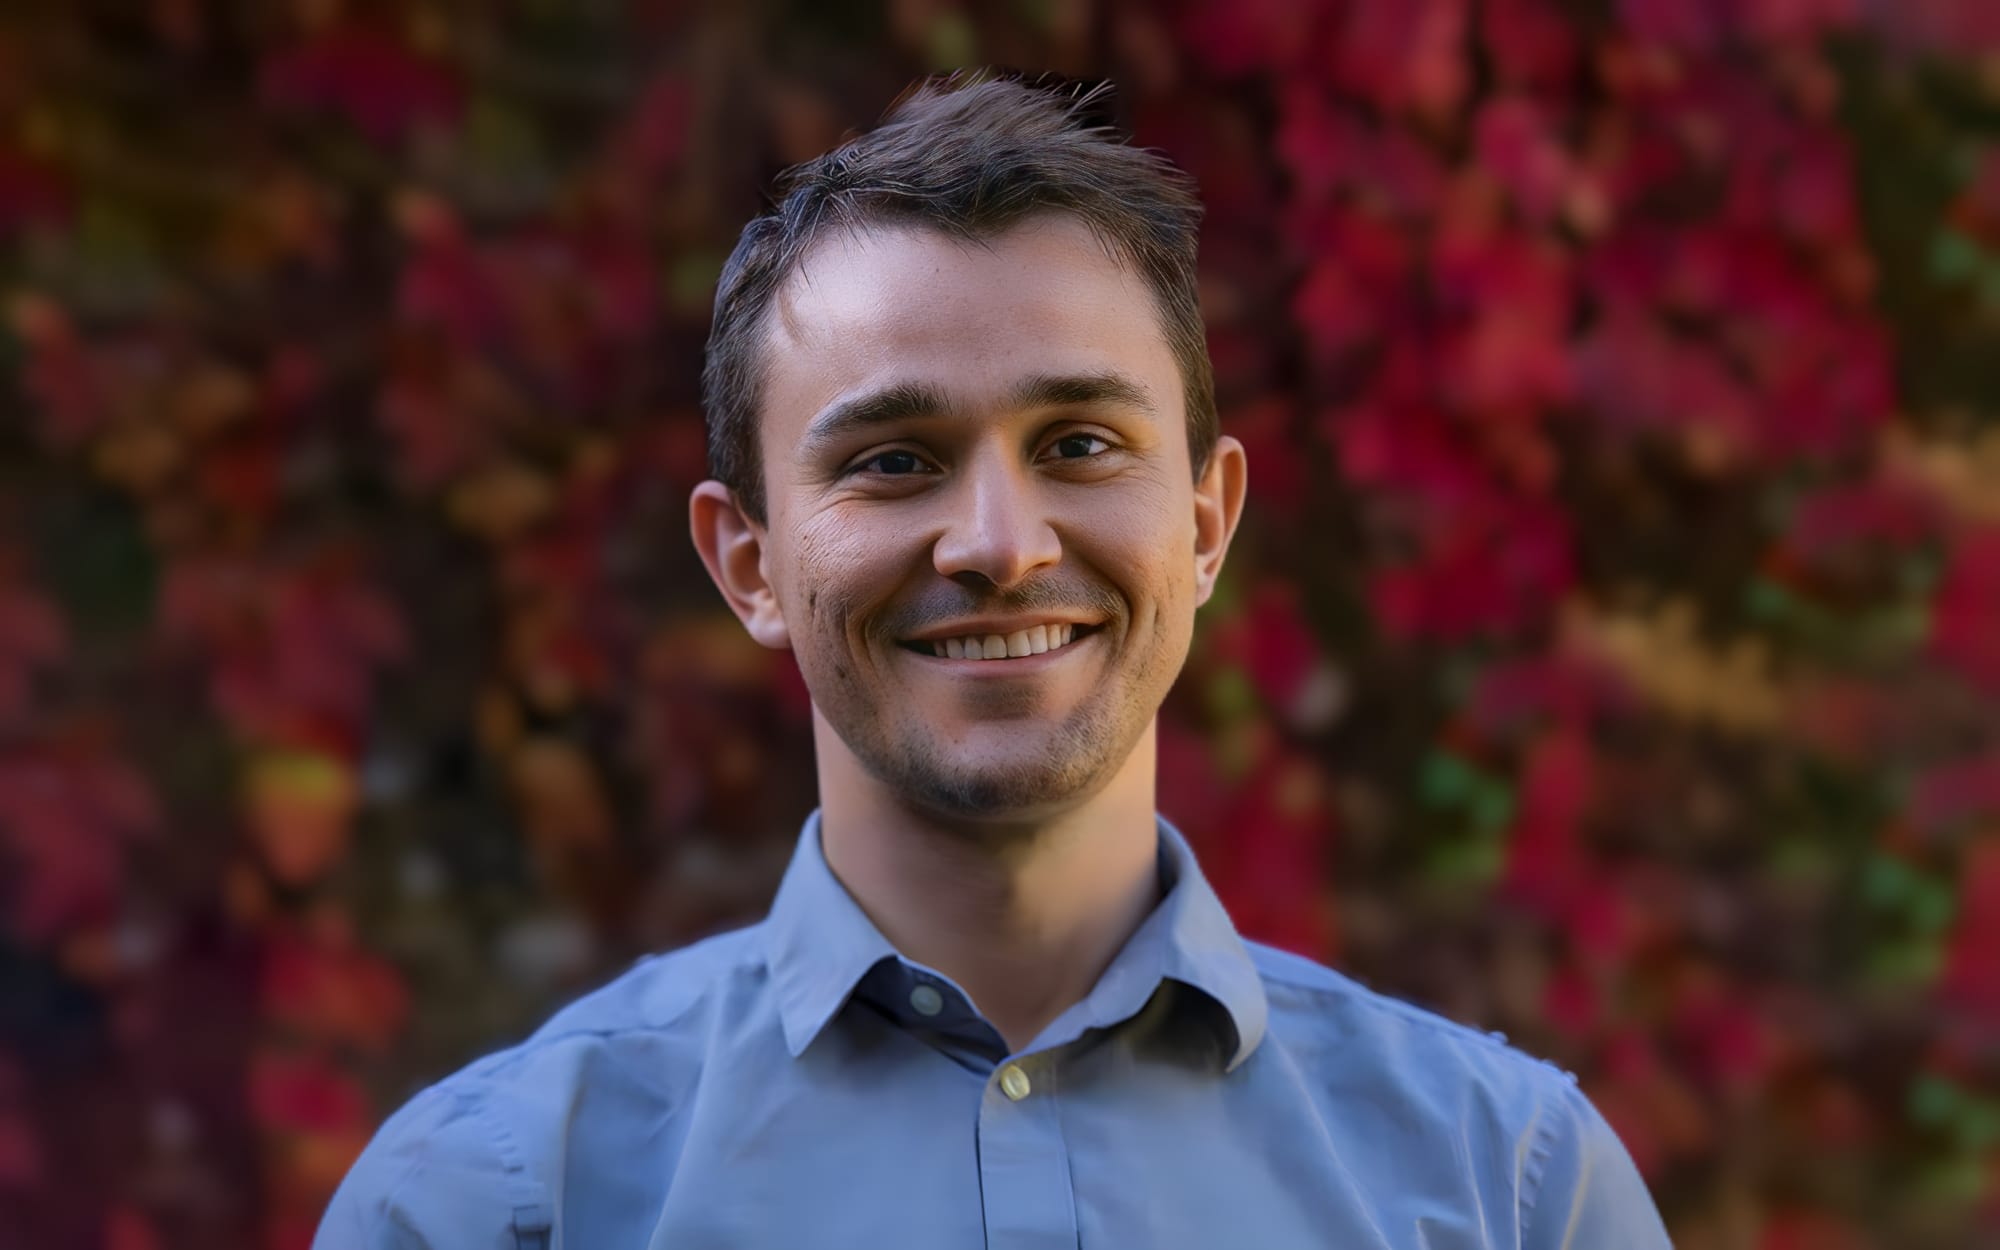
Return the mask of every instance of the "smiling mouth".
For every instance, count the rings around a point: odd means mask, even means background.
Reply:
[[[978,660],[997,660],[1023,658],[1062,649],[1094,632],[1097,627],[1064,623],[1044,626],[1040,625],[1006,634],[971,635],[959,638],[905,642],[900,645],[918,654],[940,658]]]

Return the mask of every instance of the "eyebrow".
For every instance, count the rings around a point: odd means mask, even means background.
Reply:
[[[866,428],[923,417],[960,415],[962,409],[940,388],[928,383],[904,382],[835,402],[814,417],[801,437],[799,450],[809,453]],[[1114,371],[1070,375],[1038,374],[1022,379],[1008,394],[1007,407],[1022,409],[1100,405],[1123,406],[1151,415],[1155,408],[1147,390],[1133,379]]]

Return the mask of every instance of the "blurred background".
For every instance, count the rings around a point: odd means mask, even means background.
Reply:
[[[1684,1250],[2000,1246],[2000,6],[1985,0],[917,0],[809,2],[76,0],[0,10],[0,1246],[303,1249],[326,1197],[380,1119],[420,1086],[509,1041],[637,957],[760,916],[813,798],[806,696],[790,660],[752,647],[704,579],[685,534],[685,496],[704,468],[696,381],[716,273],[775,172],[868,125],[919,74],[977,63],[1117,80],[1117,122],[1194,173],[1208,202],[1203,279],[1225,428],[1250,446],[1250,517],[1163,725],[1163,810],[1187,830],[1242,929],[1488,1030],[1573,1070],[1631,1148]]]

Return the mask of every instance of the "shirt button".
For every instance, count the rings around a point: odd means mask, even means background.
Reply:
[[[943,1008],[943,997],[936,988],[926,984],[920,984],[912,990],[909,1001],[914,1010],[926,1017],[936,1016]]]
[[[1026,1073],[1017,1065],[1009,1064],[1001,1073],[1001,1087],[1010,1100],[1019,1101],[1027,1097],[1031,1090],[1031,1083]]]

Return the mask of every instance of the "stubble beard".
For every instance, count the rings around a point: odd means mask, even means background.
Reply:
[[[829,722],[865,770],[906,804],[954,823],[976,824],[1028,818],[1079,803],[1107,785],[1136,748],[1157,709],[1143,706],[1143,693],[1122,683],[1108,683],[1100,693],[1055,723],[1020,717],[1018,728],[1042,736],[1034,747],[1003,762],[983,763],[964,750],[954,751],[921,719],[883,716],[878,709],[849,705],[822,708]]]

